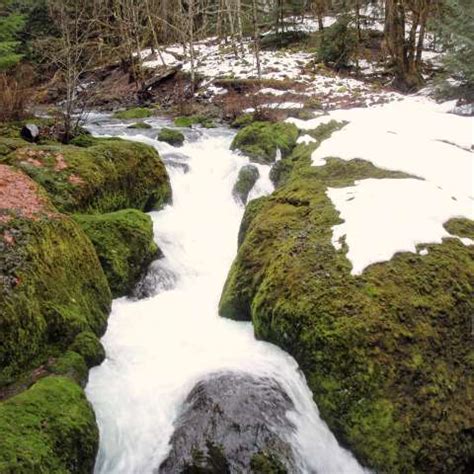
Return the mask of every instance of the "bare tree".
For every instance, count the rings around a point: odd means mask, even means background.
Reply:
[[[49,0],[48,5],[50,15],[61,35],[52,41],[47,41],[40,44],[43,53],[56,67],[65,88],[65,100],[61,111],[63,126],[63,141],[68,142],[74,135],[84,119],[88,103],[88,96],[87,91],[83,86],[81,91],[81,78],[93,62],[95,58],[96,48],[93,40],[95,25],[94,19],[90,17],[88,9],[90,5],[86,2],[68,2],[64,0]]]

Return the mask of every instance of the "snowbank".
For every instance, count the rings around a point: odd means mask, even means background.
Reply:
[[[328,194],[345,222],[334,228],[333,243],[340,247],[340,238],[344,235],[349,248],[348,257],[353,264],[353,273],[361,273],[365,267],[371,263],[388,260],[398,251],[414,251],[417,243],[441,242],[442,238],[449,235],[442,225],[451,217],[466,217],[474,220],[474,155],[471,150],[473,138],[473,119],[446,113],[450,105],[438,105],[421,98],[408,98],[402,101],[365,109],[338,110],[305,122],[297,119],[287,119],[303,130],[310,130],[333,119],[350,122],[340,131],[335,133],[312,154],[313,166],[323,166],[327,157],[338,157],[344,160],[359,158],[370,161],[379,168],[403,171],[418,179],[403,179],[363,180],[348,188],[328,190]],[[474,243],[463,238],[465,245]]]

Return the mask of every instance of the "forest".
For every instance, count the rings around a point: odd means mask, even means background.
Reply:
[[[474,470],[473,353],[474,277],[474,2],[470,0],[0,0],[0,474],[22,473],[94,474],[167,474],[468,474]]]

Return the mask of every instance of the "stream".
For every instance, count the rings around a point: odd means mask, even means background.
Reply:
[[[232,371],[270,378],[278,382],[291,400],[294,408],[285,414],[293,427],[288,440],[294,452],[299,473],[354,474],[366,472],[349,452],[341,447],[320,417],[304,378],[293,358],[275,346],[255,339],[251,323],[231,321],[218,316],[218,303],[224,282],[237,250],[237,234],[244,209],[232,198],[232,189],[241,166],[248,163],[248,159],[228,150],[235,132],[225,128],[184,130],[186,141],[183,147],[176,148],[155,140],[159,128],[171,124],[162,118],[146,119],[154,128],[149,130],[132,130],[124,123],[101,114],[89,116],[88,127],[94,135],[124,137],[150,144],[158,150],[167,165],[173,190],[173,204],[161,211],[150,213],[154,226],[154,238],[166,257],[154,263],[147,284],[152,286],[145,298],[121,298],[114,301],[107,331],[102,340],[107,356],[102,365],[91,370],[86,392],[95,410],[100,430],[100,444],[95,473],[155,473],[170,451],[170,439],[186,398],[196,384],[213,374]],[[268,166],[259,166],[260,178],[251,193],[250,199],[272,192]]]

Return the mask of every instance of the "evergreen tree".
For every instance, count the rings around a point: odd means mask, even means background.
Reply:
[[[18,53],[18,47],[20,43],[18,39],[18,36],[23,28],[25,21],[23,16],[17,13],[13,13],[0,17],[0,71],[4,71],[19,63],[22,58],[22,55]]]
[[[474,88],[474,15],[474,2],[471,0],[447,0],[446,10],[441,28],[444,32],[446,46],[448,51],[445,58],[445,63],[447,70],[468,87]]]

